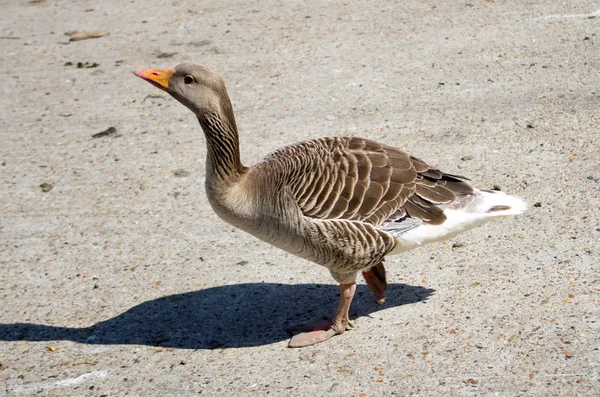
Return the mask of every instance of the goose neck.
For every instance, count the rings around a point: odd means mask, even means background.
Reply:
[[[239,139],[236,126],[235,121],[231,121],[214,114],[208,114],[198,118],[205,135],[207,144],[207,172],[217,179],[231,181],[237,180],[244,173],[245,167],[241,164],[239,145]]]

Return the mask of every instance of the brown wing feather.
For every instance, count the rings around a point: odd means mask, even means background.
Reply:
[[[305,171],[300,172],[296,170],[288,174],[291,178],[291,190],[302,212],[307,216],[319,219],[343,219],[361,221],[377,226],[409,217],[431,224],[441,224],[446,220],[441,205],[451,205],[459,198],[474,193],[464,177],[444,173],[420,159],[409,155],[398,149],[369,140],[353,138],[326,138],[309,141],[289,147],[272,155],[273,157],[285,156],[293,159],[292,167],[299,167]]]

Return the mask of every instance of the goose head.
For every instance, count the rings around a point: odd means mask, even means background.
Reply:
[[[185,63],[173,67],[162,69],[138,69],[134,74],[143,79],[169,94],[189,109],[201,119],[208,114],[216,114],[224,116],[230,116],[228,111],[231,107],[230,101],[223,81],[221,77],[204,66],[190,63]]]

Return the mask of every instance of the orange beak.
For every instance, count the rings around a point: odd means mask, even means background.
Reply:
[[[138,69],[134,74],[139,77],[145,80],[154,85],[162,90],[167,91],[169,87],[169,80],[171,76],[174,72],[174,67],[163,69]]]

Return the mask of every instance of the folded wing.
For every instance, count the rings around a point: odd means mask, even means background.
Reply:
[[[297,174],[291,186],[292,193],[305,216],[320,219],[343,219],[365,222],[384,229],[409,229],[421,223],[436,225],[443,223],[446,218],[442,209],[447,206],[457,205],[467,197],[473,194],[473,190],[463,177],[444,173],[421,160],[395,148],[365,139],[350,137],[346,138],[326,138],[305,142],[312,158],[310,168],[301,175]]]

